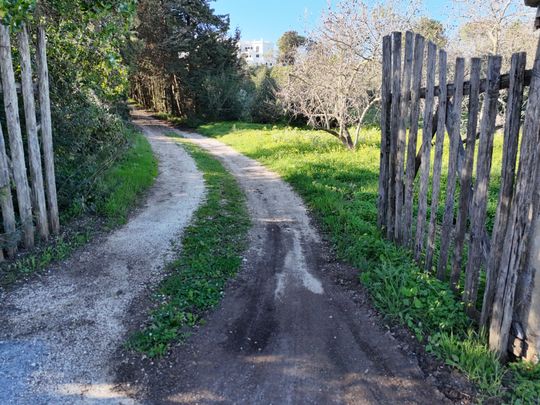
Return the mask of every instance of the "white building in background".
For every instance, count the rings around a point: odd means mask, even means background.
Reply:
[[[262,40],[244,41],[239,41],[240,54],[244,57],[249,65],[265,65],[272,68],[276,63],[276,53],[274,43]]]

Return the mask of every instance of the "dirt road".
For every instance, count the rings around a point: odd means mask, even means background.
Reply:
[[[0,404],[71,404],[76,403],[103,404],[128,404],[134,402],[114,390],[111,357],[123,342],[126,311],[136,297],[149,294],[152,288],[161,278],[163,265],[171,259],[171,241],[178,239],[204,195],[203,179],[190,156],[145,120],[143,115],[135,118],[141,124],[160,162],[159,175],[144,204],[132,217],[127,225],[76,253],[72,258],[53,269],[45,276],[0,297]]]
[[[123,365],[119,372],[119,382],[127,384],[137,380],[144,382],[140,399],[155,404],[444,404],[445,398],[432,386],[427,383],[414,357],[410,357],[399,349],[396,341],[370,317],[370,308],[362,299],[354,301],[350,293],[335,283],[335,272],[351,273],[351,269],[332,262],[327,248],[321,241],[300,198],[276,175],[259,164],[217,141],[193,134],[179,133],[219,158],[237,179],[248,197],[248,204],[254,223],[250,236],[251,243],[241,274],[229,287],[221,305],[209,318],[206,324],[185,345],[174,348],[169,358],[156,362],[144,361],[130,365]]]

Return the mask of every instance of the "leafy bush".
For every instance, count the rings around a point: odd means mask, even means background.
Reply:
[[[100,198],[94,194],[96,186],[106,171],[122,156],[129,146],[129,133],[124,122],[117,116],[109,113],[102,107],[82,96],[73,96],[70,103],[55,103],[52,110],[55,139],[55,159],[57,178],[59,207],[64,218],[70,218],[89,210],[95,211],[96,203]]]

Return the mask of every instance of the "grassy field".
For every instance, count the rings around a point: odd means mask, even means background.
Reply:
[[[133,335],[128,344],[132,348],[153,357],[165,355],[171,343],[183,339],[194,325],[200,323],[205,312],[217,305],[221,299],[226,282],[236,274],[241,264],[241,256],[246,246],[247,233],[250,225],[248,212],[244,200],[244,196],[235,180],[223,167],[221,163],[199,148],[184,141],[183,145],[195,160],[198,167],[203,173],[207,192],[206,200],[196,212],[192,224],[185,230],[182,240],[182,249],[179,257],[169,265],[168,275],[159,288],[155,297],[158,307],[152,311],[147,325],[143,330]]]
[[[332,241],[340,258],[361,270],[360,277],[370,292],[374,303],[391,320],[408,326],[420,341],[424,342],[428,351],[468,375],[482,390],[482,400],[505,398],[505,402],[518,404],[533,403],[540,397],[539,367],[530,367],[524,364],[515,365],[510,369],[501,366],[495,356],[486,348],[485,339],[472,331],[473,327],[464,313],[462,305],[446,284],[419,269],[408,252],[384,240],[376,227],[380,133],[375,129],[366,131],[356,153],[344,150],[336,140],[324,133],[290,128],[238,123],[216,123],[201,126],[198,131],[207,136],[214,137],[262,163],[277,172],[298,191]],[[495,143],[492,186],[489,193],[489,214],[491,222],[495,212],[498,195],[498,180],[502,157],[502,137],[498,136]],[[442,216],[442,208],[438,214]]]
[[[96,184],[94,192],[95,200],[99,202],[96,208],[98,216],[105,220],[107,226],[115,226],[125,223],[129,212],[137,202],[141,194],[152,185],[157,174],[157,162],[153,155],[150,145],[143,135],[135,130],[126,128],[126,135],[130,145],[118,162],[105,172]],[[73,227],[69,224],[63,226],[61,235],[53,240],[47,241],[33,251],[24,254],[15,260],[0,264],[0,288],[5,288],[17,281],[47,267],[52,263],[66,259],[76,249],[89,242],[96,227],[94,220],[84,221],[82,226]]]

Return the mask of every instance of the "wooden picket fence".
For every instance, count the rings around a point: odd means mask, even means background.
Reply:
[[[531,296],[530,286],[519,281],[530,271],[528,259],[533,220],[539,211],[540,161],[540,48],[532,71],[526,71],[526,53],[517,53],[512,56],[510,73],[501,75],[501,56],[489,56],[485,67],[481,58],[471,58],[469,65],[469,78],[465,82],[465,60],[457,57],[452,83],[448,83],[447,53],[419,35],[407,31],[403,45],[401,33],[397,32],[383,39],[382,131],[378,221],[388,238],[403,246],[410,248],[419,264],[442,280],[447,280],[456,293],[460,294],[469,315],[490,331],[490,346],[505,357],[511,326],[519,329],[518,302],[523,308]],[[499,98],[507,88],[507,95],[502,168],[499,200],[492,232],[486,229],[488,196]],[[442,190],[441,179],[444,156],[448,156],[446,190]],[[521,120],[524,101],[524,89],[529,86],[524,125]],[[442,220],[436,218],[441,195],[445,196]],[[485,293],[479,297],[481,273],[486,275]],[[419,138],[419,121],[423,122],[421,145]],[[521,146],[518,166],[518,143],[521,138]],[[462,121],[467,127],[462,136]],[[488,77],[482,78],[483,67]],[[445,145],[450,149],[443,155]]]
[[[50,100],[49,95],[49,78],[46,51],[46,35],[44,27],[38,26],[36,52],[38,85],[35,91],[30,41],[27,27],[23,25],[16,32],[16,44],[20,60],[20,83],[16,82],[12,52],[12,34],[8,26],[0,25],[0,51],[1,91],[3,96],[8,143],[4,138],[4,130],[0,124],[0,207],[2,212],[3,228],[0,243],[0,259],[4,260],[4,254],[12,258],[20,245],[30,249],[35,245],[35,226],[40,238],[47,239],[51,233],[56,234],[60,231],[55,177]],[[27,142],[26,149],[23,140],[21,115],[23,116]],[[19,110],[19,93],[22,94],[22,115]],[[39,107],[39,116],[36,109],[36,95]],[[14,202],[12,190],[17,194]],[[41,119],[38,125],[38,115]]]

